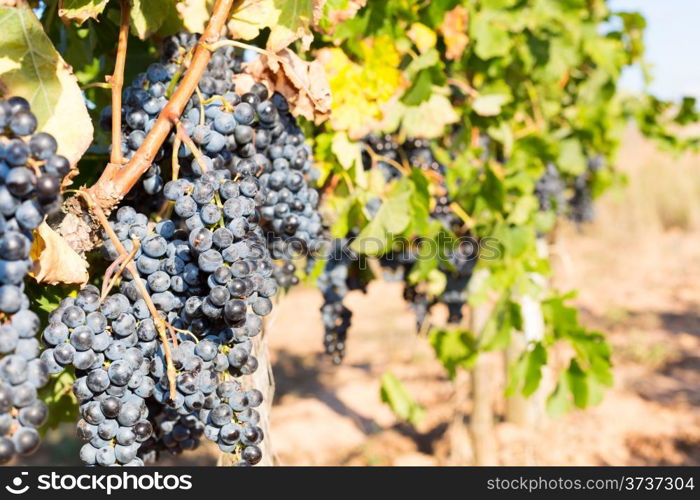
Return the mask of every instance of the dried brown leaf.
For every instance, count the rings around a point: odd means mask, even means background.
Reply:
[[[318,124],[326,120],[330,114],[331,100],[331,93],[328,79],[323,66],[319,61],[305,61],[299,58],[294,52],[286,48],[273,55],[263,54],[247,65],[246,72],[267,85],[269,89],[279,92],[286,97],[289,103],[291,112],[296,116],[300,115]]]
[[[56,284],[60,283],[71,284],[85,284],[90,276],[87,270],[88,263],[72,249],[68,242],[44,222],[37,229],[36,236],[32,250],[34,261],[33,273],[36,280],[41,283]]]
[[[459,5],[446,13],[443,23],[439,26],[439,30],[443,37],[446,45],[446,58],[454,60],[459,59],[462,55],[469,41],[467,32],[468,28],[468,10],[464,7]]]

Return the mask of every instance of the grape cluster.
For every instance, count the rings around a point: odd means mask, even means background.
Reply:
[[[145,72],[138,74],[131,84],[124,89],[122,101],[122,132],[121,153],[126,160],[130,159],[139,148],[175,89],[184,71],[184,67],[198,41],[198,35],[184,32],[165,39],[163,46],[163,51],[160,62],[151,64]],[[213,53],[209,64],[199,82],[202,97],[206,100],[218,95],[223,99],[235,100],[230,91],[233,90],[232,76],[241,71],[241,58],[236,57],[232,48],[224,47]],[[142,178],[138,189],[133,190],[127,197],[127,201],[159,199],[142,195],[154,195],[162,190],[164,183],[161,165],[169,152],[166,148],[161,148],[155,157],[154,162]],[[190,134],[199,123],[199,115],[194,112],[186,116],[182,124]],[[112,107],[105,107],[101,121],[105,129],[111,128]],[[216,146],[221,143],[221,138],[215,137],[215,143],[208,147],[209,152],[216,153],[224,149],[225,144],[217,151]],[[194,95],[190,101],[189,108],[201,104],[198,96]],[[229,101],[232,106],[236,104]]]
[[[165,360],[160,348],[154,358],[151,374],[156,380],[154,395],[156,401],[173,409],[181,416],[195,415],[208,427],[222,422],[226,414],[229,419],[221,437],[214,439],[223,451],[230,452],[240,449],[242,457],[252,464],[260,459],[258,444],[263,432],[255,426],[259,418],[252,408],[260,403],[259,391],[241,392],[240,384],[227,378],[253,373],[259,364],[252,354],[252,338],[262,330],[262,317],[272,310],[271,298],[278,290],[272,274],[273,268],[262,230],[258,224],[255,177],[245,177],[233,182],[227,169],[205,173],[201,176],[170,181],[164,188],[164,195],[173,203],[174,217],[145,228],[143,218],[126,205],[118,210],[112,227],[126,249],[130,250],[138,246],[133,259],[155,306],[172,327],[195,338],[196,344],[186,337],[179,345],[170,347],[176,369],[177,394],[169,394]],[[135,309],[147,315],[146,305],[131,276],[126,275],[121,290],[133,301]],[[162,445],[171,451],[175,446],[166,429],[159,434]],[[106,256],[112,260],[119,254],[109,241],[103,248]],[[229,432],[234,424],[239,434]],[[211,429],[206,437],[216,435]],[[188,442],[183,449],[189,448],[192,443]]]
[[[354,237],[336,239],[332,240],[328,253],[322,257],[324,266],[316,284],[323,296],[324,301],[321,310],[322,321],[324,326],[324,350],[335,364],[341,363],[345,355],[347,332],[351,325],[352,311],[344,305],[344,299],[348,292],[354,290],[366,291],[366,283],[360,275],[361,266],[365,264],[361,257],[349,248]],[[310,261],[309,266],[313,266],[314,262]]]
[[[16,455],[29,455],[38,448],[40,440],[37,430],[48,418],[48,408],[37,396],[37,391],[48,383],[49,375],[46,364],[40,359],[40,346],[36,336],[40,328],[39,318],[29,310],[29,300],[24,293],[24,280],[31,267],[30,250],[33,238],[32,231],[40,225],[46,214],[51,212],[60,204],[60,187],[62,178],[70,172],[70,164],[66,158],[57,154],[57,141],[50,134],[36,131],[38,122],[25,98],[17,96],[0,100],[0,307],[3,319],[0,329],[0,463],[6,463]]]
[[[401,144],[396,140],[395,136],[388,134],[379,135],[374,133],[368,135],[363,139],[364,147],[362,154],[363,166],[365,170],[369,170],[374,166],[380,170],[384,177],[386,182],[400,179],[402,175],[400,170],[396,168],[395,163],[402,164],[403,161]]]
[[[137,455],[140,445],[151,436],[153,429],[148,417],[146,399],[153,394],[155,384],[150,377],[151,359],[156,348],[156,333],[152,318],[142,318],[137,316],[128,297],[119,293],[110,295],[101,303],[99,289],[89,284],[75,296],[63,299],[49,317],[49,324],[43,331],[42,338],[47,349],[41,354],[51,373],[58,373],[68,366],[73,366],[77,375],[72,389],[79,403],[80,419],[77,426],[78,437],[87,442],[80,450],[80,459],[87,465],[143,465]]]
[[[595,173],[605,165],[601,156],[595,156],[588,159],[587,168],[584,172],[574,178],[573,183],[573,194],[568,201],[568,218],[578,224],[592,222],[595,216],[593,197],[591,187]]]
[[[417,261],[418,255],[415,248],[393,251],[380,257],[379,262],[384,272],[385,279],[404,282],[403,298],[415,314],[417,331],[422,331],[432,308],[439,303],[446,304],[448,311],[448,323],[458,324],[463,319],[463,309],[466,302],[466,289],[477,261],[478,252],[476,242],[471,238],[466,237],[458,241],[454,248],[446,250],[446,254],[437,268],[445,277],[445,287],[439,296],[430,298],[419,285],[410,281],[408,276],[411,269]]]
[[[151,463],[156,462],[162,452],[167,452],[172,455],[179,455],[186,451],[197,449],[201,443],[201,438],[204,433],[205,424],[201,421],[196,412],[181,415],[174,409],[158,404],[150,404],[149,409],[149,419],[154,429],[153,435],[140,446],[139,457],[145,463]]]
[[[553,211],[556,213],[561,213],[565,206],[564,194],[566,186],[556,166],[552,163],[546,163],[545,171],[535,184],[535,195],[538,199],[539,205],[541,211]]]

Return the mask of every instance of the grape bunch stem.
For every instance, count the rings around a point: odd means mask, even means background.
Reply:
[[[103,210],[88,190],[81,189],[76,192],[82,197],[90,209],[98,220],[123,260],[126,264],[126,267],[132,275],[135,283],[150,312],[157,329],[162,344],[166,362],[166,371],[171,395],[176,394],[176,380],[177,374],[173,363],[169,340],[166,334],[166,329],[170,330],[173,345],[177,347],[177,341],[175,333],[171,326],[166,323],[158,312],[150,296],[146,287],[140,277],[139,271],[131,258],[112,228]]]

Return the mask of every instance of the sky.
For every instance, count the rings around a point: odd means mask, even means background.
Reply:
[[[686,95],[694,96],[700,99],[700,0],[611,0],[610,5],[613,10],[631,10],[640,11],[647,19],[646,41],[647,58],[652,65],[652,74],[654,79],[651,85],[651,92],[661,98],[677,100]],[[632,69],[623,74],[621,85],[629,90],[640,90],[642,86],[642,79],[639,71]]]

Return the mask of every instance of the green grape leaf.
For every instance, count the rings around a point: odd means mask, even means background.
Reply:
[[[499,172],[491,165],[488,166],[490,167],[485,169],[485,177],[481,187],[481,194],[486,201],[494,210],[501,211],[505,202],[505,189],[504,184]]]
[[[572,409],[572,405],[569,396],[570,391],[568,383],[568,378],[563,373],[560,377],[556,387],[552,394],[547,398],[546,407],[548,414],[555,418],[563,415]]]
[[[470,33],[475,42],[475,52],[477,56],[484,60],[496,57],[505,56],[510,50],[514,39],[509,34],[508,27],[504,20],[500,19],[497,12],[488,10],[483,10],[472,16]]]
[[[511,340],[511,332],[521,326],[521,317],[520,306],[516,303],[510,300],[506,300],[499,303],[494,308],[483,330],[480,334],[479,345],[482,350],[498,350],[506,348]]]
[[[515,395],[519,392],[527,397],[531,396],[538,388],[542,379],[542,369],[547,365],[547,353],[546,348],[539,342],[528,347],[522,354],[519,359],[510,366],[508,372],[508,386],[506,392],[506,397],[511,397]]]
[[[566,373],[568,384],[575,406],[579,408],[584,408],[588,405],[589,397],[589,390],[585,371],[583,370],[576,359],[572,359]]]
[[[383,203],[376,214],[362,230],[358,236],[351,244],[351,248],[357,252],[369,255],[380,255],[385,251],[394,237],[402,233],[409,225],[411,221],[411,190],[405,188],[405,183],[401,183],[398,187]]]
[[[58,14],[62,19],[75,21],[79,26],[87,20],[91,18],[96,19],[104,10],[109,0],[59,0]]]
[[[432,80],[430,71],[426,69],[419,72],[415,78],[410,88],[405,92],[401,98],[401,102],[409,106],[415,106],[429,99],[432,93]]]
[[[49,415],[47,422],[40,429],[41,436],[45,435],[48,430],[55,429],[62,423],[76,422],[78,415],[78,405],[72,390],[72,385],[75,379],[75,376],[72,369],[67,369],[62,372],[51,377],[48,384],[38,391],[38,397],[48,405]]]
[[[303,49],[308,50],[313,39],[311,27],[318,24],[323,14],[325,0],[244,0],[234,11],[228,24],[229,29],[236,38],[247,40],[257,37],[261,30],[269,27],[270,31],[267,43],[267,49],[277,53],[297,40],[301,40]]]
[[[472,107],[475,113],[481,116],[495,116],[501,113],[502,106],[510,100],[510,96],[502,94],[486,94],[480,95],[472,102]]]
[[[583,173],[587,167],[587,161],[582,150],[580,141],[574,138],[562,140],[559,145],[559,151],[558,166],[562,171],[576,175]]]
[[[368,0],[327,0],[323,7],[323,14],[314,27],[324,33],[331,34],[335,31],[336,26],[340,25],[355,16],[360,9],[365,6]]]
[[[411,396],[399,379],[392,372],[385,372],[381,378],[380,395],[381,399],[384,403],[388,404],[392,411],[398,418],[407,422],[416,427],[423,418],[425,411]]]
[[[58,152],[68,158],[73,165],[77,162],[92,142],[93,126],[76,79],[69,67],[57,52],[34,13],[28,6],[13,7],[0,7],[0,25],[2,29],[0,36],[0,81],[6,95],[20,95],[29,101],[38,120],[38,130],[52,134],[58,142]]]
[[[132,0],[132,7],[130,13],[130,22],[131,32],[140,39],[144,40],[153,34],[159,32],[164,25],[169,19],[173,13],[178,13],[175,4],[176,0]]]
[[[344,169],[348,170],[354,166],[362,164],[360,142],[350,141],[346,133],[344,132],[339,132],[333,135],[331,146],[332,151],[335,155],[338,161]]]
[[[409,136],[424,138],[434,138],[443,135],[445,126],[459,121],[459,116],[446,96],[438,93],[433,88],[433,92],[428,99],[415,106],[407,106],[400,102],[395,102],[391,108],[386,110],[384,115],[393,115],[395,120],[399,121],[403,131]]]
[[[538,388],[542,378],[542,369],[547,365],[547,351],[541,343],[537,343],[532,350],[529,350],[524,353],[525,366],[522,390],[523,395],[528,396],[532,395]]]
[[[430,224],[430,203],[429,182],[423,172],[418,168],[413,168],[410,175],[412,194],[410,199],[411,207],[411,232],[416,235],[425,235],[428,233]]]
[[[232,36],[239,39],[248,40],[255,38],[259,35],[260,31],[275,24],[279,16],[279,12],[275,7],[273,0],[245,0],[238,3],[234,10],[228,23],[228,28]]]
[[[457,328],[453,329],[447,329],[433,328],[429,334],[429,341],[433,348],[437,357],[441,362],[447,371],[450,378],[454,378],[457,368],[471,369],[476,362],[478,355],[477,341],[471,332]]]
[[[426,289],[429,295],[433,297],[437,297],[444,291],[447,284],[447,277],[445,273],[437,269],[432,269],[428,274],[426,278]]]
[[[431,49],[426,52],[413,59],[405,69],[406,76],[410,79],[412,79],[421,71],[436,66],[440,64],[440,53],[435,49]]]
[[[313,39],[310,29],[312,25],[316,24],[322,15],[324,0],[272,0],[275,7],[279,14],[276,23],[272,26],[267,44],[268,49],[276,52],[286,47],[296,40],[301,39],[303,49],[308,50]]]

